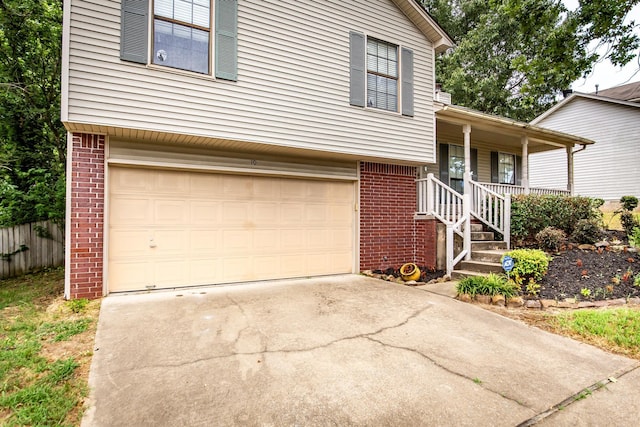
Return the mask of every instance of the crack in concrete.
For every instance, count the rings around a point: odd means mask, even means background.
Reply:
[[[640,361],[625,368],[619,369],[605,379],[597,382],[569,396],[565,399],[545,411],[541,412],[517,425],[517,427],[527,427],[532,426],[538,423],[557,412],[571,405],[593,393],[605,388],[607,384],[613,383],[616,380],[640,368]]]
[[[433,364],[439,368],[453,375],[472,381],[475,379],[459,372],[452,370],[427,355],[416,349],[390,344],[370,337],[366,337],[371,341],[375,342],[383,346],[408,351],[416,354],[431,362]],[[515,399],[482,384],[477,384],[481,387],[488,391],[517,404],[527,409],[533,409]]]
[[[431,304],[416,311],[401,322],[390,326],[383,327],[372,332],[365,333],[339,338],[331,341],[327,343],[311,347],[295,349],[289,349],[269,350],[266,345],[264,351],[246,352],[235,352],[222,355],[212,356],[195,359],[181,363],[172,363],[146,366],[144,369],[167,368],[181,367],[212,360],[216,360],[230,358],[238,356],[253,356],[271,354],[278,354],[301,353],[314,351],[320,349],[329,347],[340,342],[358,339],[367,339],[368,337],[377,335],[385,331],[401,327],[405,325],[431,307]],[[134,371],[134,369],[127,369],[120,371],[112,371],[109,373],[121,373]],[[264,336],[263,332],[259,331],[260,334]],[[239,306],[237,303],[230,298],[234,303]]]

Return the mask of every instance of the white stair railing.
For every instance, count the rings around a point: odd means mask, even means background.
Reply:
[[[467,242],[464,231],[469,219],[469,215],[465,215],[464,202],[464,197],[453,189],[439,180],[432,174],[428,174],[427,178],[417,180],[418,202],[418,213],[429,214],[434,216],[446,225],[446,245],[447,275],[451,275],[454,267],[459,261],[470,253],[470,243]],[[463,248],[456,256],[455,251],[455,236],[456,234],[463,239]]]
[[[473,181],[469,181],[471,192],[471,214],[495,231],[499,232],[503,237],[503,241],[506,242],[508,249],[510,246],[510,232],[511,194],[509,193],[502,195],[490,189],[486,186]]]

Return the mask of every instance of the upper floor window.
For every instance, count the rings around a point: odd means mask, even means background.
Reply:
[[[211,9],[210,0],[154,0],[153,54],[152,61],[155,64],[192,71],[209,75],[210,56],[210,39],[211,27],[210,23]]]
[[[122,13],[121,18],[120,59],[145,65],[154,64],[209,75],[213,75],[217,78],[236,81],[238,77],[237,63],[238,25],[237,26],[238,0],[121,0]],[[153,49],[149,53],[149,45]]]
[[[515,185],[515,155],[511,154],[503,153],[498,153],[498,175],[500,184],[506,184]]]
[[[363,33],[356,31],[351,31],[349,35],[349,101],[351,105],[361,107],[368,107],[400,113],[405,116],[414,116],[414,87],[413,50],[408,48],[367,36]]]
[[[372,38],[367,38],[367,106],[396,112],[398,108],[398,46]]]

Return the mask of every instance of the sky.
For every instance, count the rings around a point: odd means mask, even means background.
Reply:
[[[609,61],[602,61],[596,64],[591,74],[584,78],[579,79],[573,83],[571,88],[575,91],[579,92],[590,93],[595,92],[596,89],[595,84],[599,85],[598,89],[601,90],[629,83],[640,81],[640,66],[638,56],[623,68],[613,66]],[[633,20],[637,23],[640,23],[640,5],[636,5],[627,17],[627,21]],[[563,0],[563,2],[568,9],[573,10],[578,6],[578,0]],[[636,28],[636,33],[640,34],[640,28]]]

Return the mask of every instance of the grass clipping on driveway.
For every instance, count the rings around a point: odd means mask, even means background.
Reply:
[[[76,300],[64,301],[63,296],[64,270],[57,270],[0,281],[0,425],[53,425],[72,426],[79,425],[82,417],[84,399],[88,392],[87,382],[99,309],[99,301]]]

